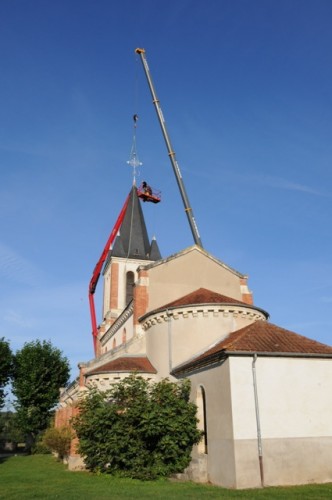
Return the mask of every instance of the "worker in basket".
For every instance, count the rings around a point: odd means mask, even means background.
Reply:
[[[152,196],[152,188],[145,182],[147,181],[143,181],[142,184],[142,188],[144,193],[150,196]]]

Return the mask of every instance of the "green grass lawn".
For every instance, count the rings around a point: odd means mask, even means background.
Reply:
[[[85,472],[69,472],[63,464],[59,463],[49,455],[35,455],[31,456],[17,456],[0,458],[0,499],[61,499],[65,500],[78,499],[84,500],[89,499],[146,499],[150,498],[171,500],[176,499],[190,499],[209,498],[230,499],[234,498],[249,499],[275,499],[323,499],[332,498],[332,484],[318,485],[310,485],[298,487],[280,488],[268,488],[257,490],[250,490],[234,491],[207,485],[173,482],[165,480],[146,482],[142,482],[135,480],[115,478],[105,475],[95,475]]]

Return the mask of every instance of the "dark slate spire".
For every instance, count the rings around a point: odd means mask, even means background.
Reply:
[[[137,189],[134,185],[129,196],[129,200],[125,215],[120,229],[120,233],[117,237],[111,252],[111,256],[143,260],[157,260],[161,258],[159,250],[156,242],[152,241],[151,246],[150,244],[141,205],[137,193]]]
[[[126,256],[124,248],[122,239],[120,235],[117,235],[116,239],[115,240],[111,254],[120,257],[124,257]]]
[[[150,260],[155,261],[162,259],[156,239],[153,237],[150,248]]]

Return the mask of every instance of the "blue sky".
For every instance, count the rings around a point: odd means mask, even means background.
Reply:
[[[137,149],[143,165],[137,177],[162,190],[162,204],[143,206],[150,236],[156,236],[163,257],[190,246],[193,242],[140,61],[134,53],[135,47],[144,47],[173,144],[205,249],[239,271],[248,274],[256,305],[270,311],[271,322],[332,345],[332,238],[331,234],[332,90],[332,2],[328,0],[209,0],[135,1],[78,0],[1,0],[0,5],[0,336],[9,339],[14,351],[35,338],[49,339],[67,355],[75,372],[76,363],[93,357],[87,290],[91,275],[132,183],[132,172],[128,164],[133,132],[132,115],[138,112]]]

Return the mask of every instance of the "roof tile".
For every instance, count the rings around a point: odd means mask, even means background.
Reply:
[[[199,288],[199,289],[171,302],[163,307],[172,307],[189,305],[206,304],[223,303],[227,303],[242,304],[248,306],[248,304],[239,300],[220,294],[204,288]]]
[[[158,373],[147,357],[124,356],[116,359],[97,367],[86,373],[86,377],[100,373],[111,372],[133,372],[154,373],[152,374]]]
[[[188,368],[206,361],[215,355],[243,353],[261,353],[273,355],[275,353],[288,355],[292,354],[303,355],[309,354],[320,355],[328,355],[332,357],[332,347],[308,338],[263,320],[259,320],[239,330],[232,332],[225,338],[199,356],[178,368],[181,369]]]

